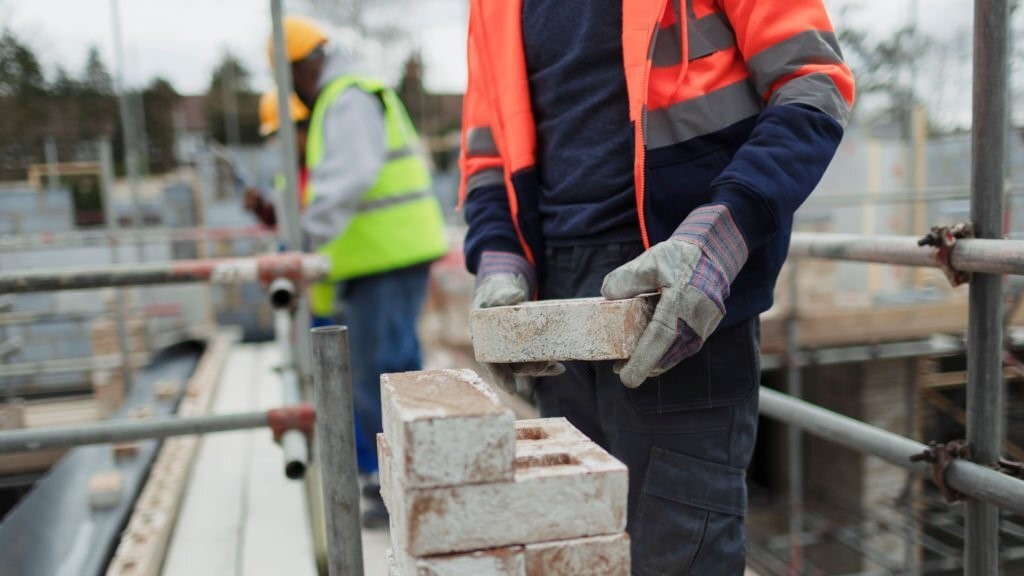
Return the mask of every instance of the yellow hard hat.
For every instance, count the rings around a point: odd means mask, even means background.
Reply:
[[[262,94],[259,103],[259,132],[262,137],[267,137],[275,133],[279,128],[278,99],[276,88]],[[299,99],[295,93],[290,93],[291,122],[300,122],[308,119],[310,115],[309,110]]]
[[[289,62],[293,63],[304,59],[318,47],[328,41],[328,37],[319,24],[308,18],[300,16],[285,16],[283,20],[285,51]],[[274,59],[273,36],[268,40],[268,49],[271,65]]]

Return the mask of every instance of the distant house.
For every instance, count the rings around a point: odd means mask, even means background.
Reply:
[[[179,163],[194,163],[197,154],[203,150],[204,143],[209,134],[209,129],[206,112],[206,95],[193,95],[181,97],[173,113],[176,136],[175,154]]]

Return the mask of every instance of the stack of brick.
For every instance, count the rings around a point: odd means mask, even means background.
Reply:
[[[108,316],[94,320],[91,327],[91,339],[93,354],[97,356],[116,355],[121,353],[119,336],[116,321]],[[126,318],[125,327],[128,344],[129,352],[133,354],[143,354],[147,352],[146,326],[144,320],[140,318]]]
[[[104,368],[91,371],[91,382],[94,395],[102,408],[105,416],[110,416],[119,409],[124,400],[124,388],[123,373],[120,368]],[[91,324],[91,339],[93,354],[97,357],[119,356],[121,352],[119,336],[116,322],[110,318],[99,318]],[[140,319],[127,319],[125,324],[130,359],[122,359],[122,361],[133,360],[139,355],[147,352],[144,321]]]
[[[378,437],[382,494],[391,516],[391,545],[389,556],[393,576],[451,576],[471,574],[478,576],[625,576],[629,574],[629,541],[625,532],[628,477],[624,466],[562,419],[515,421],[512,412],[503,406],[488,385],[469,370],[442,370],[385,375],[381,379],[384,433]]]

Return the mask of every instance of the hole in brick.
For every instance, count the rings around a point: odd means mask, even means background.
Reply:
[[[525,468],[546,467],[561,466],[578,465],[580,461],[566,453],[550,453],[548,454],[521,456],[517,457],[515,461],[516,468]]]
[[[540,440],[548,438],[548,433],[540,427],[525,427],[517,429],[516,434],[517,440]]]

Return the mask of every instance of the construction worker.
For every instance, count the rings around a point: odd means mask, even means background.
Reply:
[[[293,92],[289,99],[291,119],[295,126],[298,157],[298,190],[300,206],[304,205],[304,198],[308,176],[305,164],[306,138],[308,131],[309,110]],[[275,137],[279,128],[278,98],[276,89],[271,89],[261,95],[258,106],[260,136],[268,140]],[[261,191],[255,188],[250,188],[245,192],[244,207],[266,226],[275,227],[277,221],[275,208],[273,202],[268,202]],[[276,188],[283,188],[282,178],[278,177],[279,182],[275,182]]]
[[[373,452],[372,461],[361,465],[361,472],[371,476],[363,495],[371,497],[373,505],[364,514],[364,525],[387,525],[387,515],[374,477],[377,467],[374,439],[382,431],[379,374],[421,369],[421,355],[415,324],[424,300],[430,263],[444,255],[448,246],[440,205],[431,190],[431,180],[425,160],[417,151],[418,137],[406,111],[395,92],[376,79],[357,72],[341,49],[332,45],[321,27],[309,19],[291,16],[284,19],[285,49],[291,66],[296,95],[312,110],[306,152],[309,184],[301,227],[311,248],[331,259],[331,281],[344,283],[340,295],[325,290],[312,296],[313,311],[329,309],[339,295],[345,302],[345,319],[350,331],[350,353],[356,416],[363,429],[361,452]]]
[[[470,0],[469,79],[464,107],[461,194],[469,227],[465,245],[467,267],[478,276],[474,306],[513,305],[531,298],[553,299],[601,296],[616,299],[661,292],[654,316],[629,361],[487,366],[493,381],[513,390],[516,374],[563,374],[538,378],[535,394],[543,416],[563,416],[625,463],[630,470],[628,523],[634,575],[740,575],[745,563],[746,472],[755,443],[759,383],[758,314],[770,307],[776,278],[787,253],[794,212],[817,185],[841,140],[854,98],[854,83],[821,0]]]

